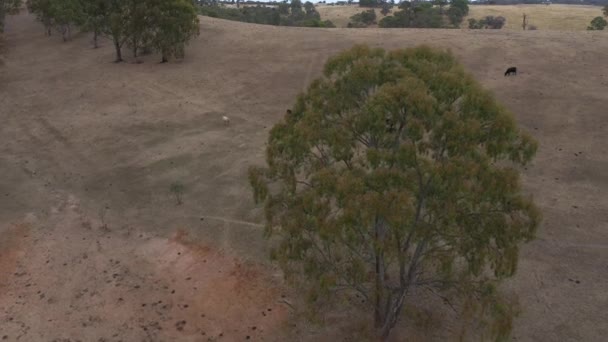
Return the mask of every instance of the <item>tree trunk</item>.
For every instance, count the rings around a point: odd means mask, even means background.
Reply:
[[[138,56],[138,46],[137,41],[139,41],[135,38],[133,38],[132,43],[132,48],[133,56],[136,60]]]
[[[383,242],[386,234],[384,225],[381,219],[377,218],[375,224],[375,241],[379,246],[376,252],[375,263],[375,289],[376,293],[375,304],[375,328],[382,328],[385,324],[387,308],[387,300],[391,296],[387,293],[386,284],[386,273],[383,247]]]
[[[163,54],[162,57],[161,63],[167,63],[168,61],[167,57]]]
[[[94,30],[94,34],[93,41],[95,50],[96,49],[99,47],[98,44],[98,31],[96,27]]]
[[[121,51],[121,47],[118,41],[119,40],[114,39],[114,44],[116,52],[116,58],[115,62],[118,63],[123,61]]]
[[[61,30],[63,42],[66,42],[68,40],[67,37],[67,33],[68,33],[67,29],[67,25],[62,25],[61,28]]]

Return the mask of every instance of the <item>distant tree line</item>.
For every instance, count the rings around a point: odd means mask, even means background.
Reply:
[[[50,36],[55,29],[60,32],[64,41],[70,41],[74,28],[93,33],[93,45],[98,48],[98,40],[100,36],[105,36],[112,40],[116,54],[116,62],[122,62],[122,47],[128,47],[136,59],[139,54],[157,51],[162,55],[162,62],[167,62],[169,58],[183,58],[185,51],[185,47],[189,40],[199,34],[199,23],[195,6],[192,0],[26,0],[27,7],[45,27],[45,33]]]
[[[525,4],[562,4],[575,4],[582,5],[580,4],[589,5],[604,5],[608,4],[608,0],[483,0],[475,2],[475,5],[502,5]]]
[[[379,21],[379,26],[385,28],[457,28],[462,23],[463,19],[469,12],[468,0],[451,0],[448,4],[448,0],[435,0],[431,2],[405,1],[400,3],[398,7],[401,10],[394,12],[392,16],[387,16]]]
[[[207,1],[199,4],[199,10],[200,14],[211,17],[244,22],[260,24],[280,26],[319,27],[336,27],[331,21],[327,20],[323,21],[320,16],[314,5],[308,1],[304,4],[299,0],[292,0],[289,4],[287,0],[269,7],[263,5],[235,7],[226,7],[225,5],[215,2],[215,3]]]

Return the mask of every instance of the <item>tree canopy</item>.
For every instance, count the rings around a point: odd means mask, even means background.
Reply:
[[[249,168],[249,178],[256,202],[265,204],[266,234],[279,238],[272,253],[291,283],[306,289],[313,308],[329,297],[359,295],[367,300],[379,336],[386,338],[396,323],[404,305],[421,289],[428,289],[455,303],[465,312],[475,312],[479,322],[488,322],[492,336],[508,336],[514,313],[496,290],[500,281],[515,274],[520,243],[533,239],[541,216],[532,201],[521,192],[518,167],[530,162],[538,146],[529,135],[519,129],[510,113],[472,78],[449,52],[435,50],[425,46],[388,52],[363,46],[356,46],[329,59],[322,77],[312,82],[307,91],[299,96],[291,112],[271,129],[266,152],[266,166]]]
[[[122,61],[122,47],[126,44],[132,51],[135,58],[142,49],[155,49],[162,54],[162,62],[171,57],[183,57],[185,46],[190,39],[199,33],[197,11],[191,0],[28,0],[28,7],[46,27],[49,36],[52,28],[58,28],[64,35],[64,39],[67,40],[72,26],[78,26],[83,29],[93,31],[95,48],[98,35],[104,35],[112,39],[116,52],[116,61]]]
[[[608,22],[602,17],[600,16],[598,16],[591,20],[590,24],[587,28],[587,30],[604,30],[605,27],[608,26]]]

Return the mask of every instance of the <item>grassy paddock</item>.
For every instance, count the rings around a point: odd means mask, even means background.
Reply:
[[[493,5],[471,5],[469,15],[463,22],[462,27],[468,27],[467,18],[474,18],[478,19],[487,16],[502,16],[506,18],[505,29],[510,29],[521,30],[522,18],[522,14],[526,13],[528,17],[528,24],[537,26],[538,30],[557,30],[572,31],[585,30],[593,18],[602,15],[601,7],[597,6],[552,4],[550,5],[507,5],[503,6]]]
[[[553,4],[548,6],[544,5],[470,5],[470,11],[469,16],[464,19],[462,26],[464,28],[468,27],[467,19],[472,18],[478,19],[487,16],[504,16],[507,20],[504,29],[521,30],[522,14],[525,13],[528,15],[528,21],[529,25],[535,25],[540,30],[558,30],[571,31],[586,30],[589,23],[594,17],[602,15],[601,7],[597,6],[579,5],[565,5]],[[322,20],[330,20],[338,27],[346,27],[351,16],[366,9],[356,5],[346,6],[326,6],[320,5],[316,7],[321,16]],[[377,20],[381,20],[384,16],[376,8]],[[397,10],[396,6],[393,10]]]

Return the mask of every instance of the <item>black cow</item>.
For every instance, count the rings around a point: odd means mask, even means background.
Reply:
[[[509,67],[506,71],[504,75],[504,76],[517,75],[517,68],[515,67]]]

